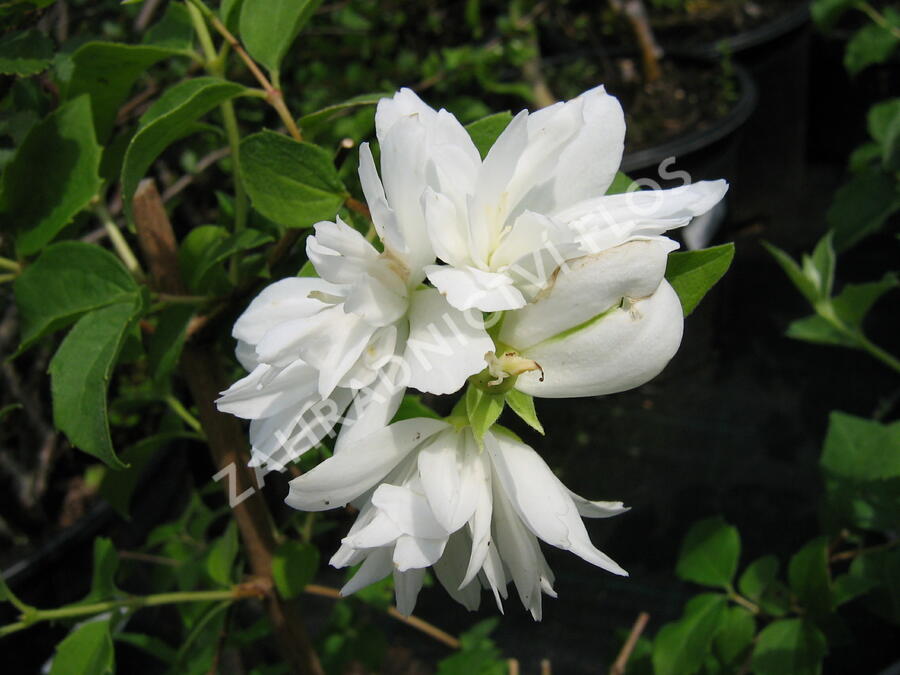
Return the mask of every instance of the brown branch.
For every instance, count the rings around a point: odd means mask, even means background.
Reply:
[[[230,147],[224,146],[207,154],[198,161],[193,172],[182,176],[171,185],[163,192],[162,197],[163,202],[168,202],[192,183],[196,178],[200,174],[207,168],[218,161],[229,155],[231,151]]]
[[[428,635],[434,639],[454,649],[459,649],[461,645],[460,641],[454,636],[422,619],[415,616],[404,616],[392,605],[387,611],[391,617],[408,625]],[[309,584],[304,588],[304,592],[313,595],[339,600],[343,598],[339,590],[331,587],[314,584]]]
[[[642,57],[644,74],[646,83],[652,83],[660,79],[661,73],[659,62],[663,55],[663,51],[657,42],[654,35],[642,0],[609,0],[612,7],[618,14],[623,14],[630,25],[637,41]]]
[[[609,675],[624,675],[628,661],[640,637],[646,626],[650,615],[646,612],[641,612],[635,621],[629,634],[609,672]]]
[[[181,370],[190,390],[216,466],[221,469],[229,468],[230,475],[222,482],[227,494],[243,495],[249,489],[250,496],[234,506],[233,511],[253,574],[272,586],[272,560],[277,544],[269,511],[252,471],[247,466],[246,440],[240,423],[235,417],[218,412],[214,403],[224,383],[217,353],[211,347],[188,343],[184,347],[181,359]],[[176,294],[184,290],[177,261],[177,251],[174,234],[154,182],[145,179],[139,186],[135,198],[134,218],[140,242],[157,291]],[[296,603],[284,600],[275,593],[270,593],[266,602],[267,612],[282,653],[292,672],[308,675],[323,675],[323,671],[305,629],[303,620]]]

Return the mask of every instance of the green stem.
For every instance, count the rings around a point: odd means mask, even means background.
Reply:
[[[864,13],[875,23],[885,30],[891,33],[895,38],[900,39],[900,28],[894,26],[877,10],[873,6],[867,2],[858,2],[855,7]]]
[[[184,406],[177,398],[170,394],[165,396],[164,400],[174,413],[196,432],[202,436],[204,432],[200,423]]]
[[[14,274],[0,274],[0,283],[4,283],[9,282],[15,280],[18,275]]]
[[[19,631],[40,622],[58,620],[105,613],[120,608],[138,609],[144,607],[193,602],[230,601],[251,596],[248,592],[237,587],[225,590],[164,593],[145,596],[132,596],[116,600],[82,605],[75,605],[54,609],[43,610],[35,608],[29,608],[22,614],[21,621],[0,627],[0,637]]]
[[[885,350],[871,342],[865,335],[859,334],[859,340],[862,348],[872,356],[880,361],[898,373],[900,373],[900,360]]]
[[[20,273],[22,268],[20,263],[10,259],[4,257],[0,257],[0,269],[4,269],[9,270],[15,273]]]
[[[145,280],[145,275],[137,258],[125,239],[121,231],[104,204],[99,200],[93,204],[93,211],[106,230],[115,251],[127,268],[137,280],[141,282]]]
[[[235,196],[234,234],[241,232],[246,226],[249,204],[240,171],[240,135],[233,104],[230,100],[219,105],[231,154]],[[211,75],[225,78],[225,58],[228,52],[217,53],[201,9],[195,2],[188,1],[186,4],[191,17],[192,23],[200,41],[206,61],[206,68]],[[230,259],[229,272],[232,281],[236,286],[239,282],[239,272],[240,252],[235,252]]]
[[[153,296],[155,300],[165,304],[188,304],[186,305],[203,304],[216,299],[215,297],[209,296],[180,295],[164,293],[155,293]]]
[[[729,585],[728,590],[728,598],[737,604],[743,607],[755,615],[761,613],[760,607],[737,592],[734,588]]]

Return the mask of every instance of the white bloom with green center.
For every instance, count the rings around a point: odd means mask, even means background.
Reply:
[[[469,428],[434,419],[418,418],[396,422],[350,444],[341,444],[334,455],[309,472],[291,481],[287,503],[294,508],[315,511],[339,507],[353,501],[362,510],[331,563],[338,568],[363,563],[341,592],[346,595],[388,576],[394,574],[398,610],[411,614],[427,567],[433,566],[436,576],[452,597],[471,610],[478,608],[482,586],[491,590],[500,608],[509,581],[513,581],[523,604],[536,620],[540,620],[542,592],[554,597],[553,576],[540,550],[538,538],[615,574],[626,574],[622,568],[591,544],[582,517],[610,517],[628,510],[619,502],[591,502],[568,491],[534,450],[502,428],[486,433],[480,449]]]

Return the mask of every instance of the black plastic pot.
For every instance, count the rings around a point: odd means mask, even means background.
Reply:
[[[758,87],[758,103],[744,130],[740,170],[737,180],[741,187],[740,192],[736,191],[732,202],[737,218],[745,219],[777,212],[785,200],[791,200],[802,187],[805,174],[809,72],[810,23],[808,6],[804,4],[791,11],[756,28],[727,37],[719,41],[688,48],[688,53],[709,58],[720,57],[724,52],[748,70]]]

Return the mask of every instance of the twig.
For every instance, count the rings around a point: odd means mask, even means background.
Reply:
[[[390,616],[428,635],[434,639],[454,649],[459,649],[461,645],[459,640],[452,635],[416,616],[406,616],[400,613],[395,606],[390,606],[387,611]],[[313,595],[339,600],[343,598],[339,590],[331,587],[314,584],[309,584],[304,588],[304,592]]]
[[[181,360],[181,370],[190,390],[216,466],[221,469],[228,469],[228,477],[222,482],[226,494],[243,495],[249,490],[250,496],[233,505],[233,511],[253,573],[272,586],[272,559],[277,546],[271,516],[253,472],[249,469],[245,435],[237,418],[217,411],[214,402],[224,382],[217,352],[209,346],[188,343],[184,347]],[[150,242],[151,248],[144,251],[157,291],[176,294],[185,291],[178,266],[174,234],[154,183],[145,179],[139,186],[134,200],[143,204],[134,210],[134,220],[139,233],[139,243]],[[325,675],[306,632],[302,616],[296,603],[282,599],[274,592],[267,597],[266,608],[283,657],[291,671],[305,675]]]
[[[610,4],[616,12],[624,15],[630,24],[641,51],[645,80],[646,84],[652,83],[660,79],[661,75],[659,60],[663,55],[663,51],[655,39],[642,0],[610,0]]]
[[[182,176],[162,193],[162,200],[164,203],[169,201],[185,189],[207,168],[230,154],[231,150],[227,145],[211,152],[200,159],[197,163],[193,172]]]
[[[116,124],[122,124],[127,121],[133,112],[153,97],[159,90],[158,84],[155,80],[151,80],[147,87],[128,101],[118,110],[116,118]]]
[[[134,31],[140,33],[144,32],[152,20],[154,15],[162,0],[145,0],[140,11],[134,21],[133,25]]]
[[[851,560],[860,556],[879,552],[893,548],[900,544],[900,537],[879,545],[875,545],[833,554],[829,559],[831,563],[843,560]]]
[[[507,660],[508,671],[508,675],[519,675],[520,671],[519,663],[517,659],[511,658]]]
[[[649,617],[648,612],[641,612],[636,619],[629,634],[609,672],[609,675],[624,675],[628,661],[642,633],[646,627]]]
[[[540,665],[541,675],[552,675],[552,667],[551,663],[549,659],[542,659]]]
[[[118,551],[119,558],[175,567],[179,566],[183,563],[174,559],[156,555],[139,552],[124,550]]]

